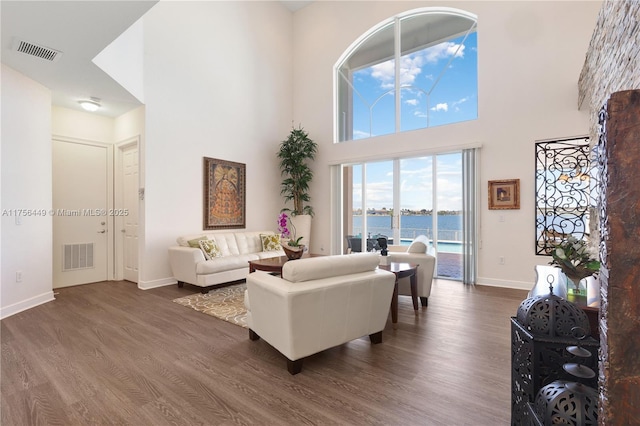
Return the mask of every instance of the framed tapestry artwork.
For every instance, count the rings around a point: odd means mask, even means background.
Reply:
[[[519,189],[520,179],[512,179],[510,180],[497,180],[488,182],[488,195],[489,209],[520,209]]]
[[[246,210],[245,195],[246,175],[246,168],[245,164],[204,157],[203,208],[203,230],[219,229],[244,228],[246,224],[245,214]]]

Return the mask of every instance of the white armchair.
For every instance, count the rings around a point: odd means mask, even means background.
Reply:
[[[289,372],[294,375],[301,371],[303,358],[329,348],[340,345],[368,334],[373,345],[382,341],[382,333],[388,318],[395,280],[393,273],[377,269],[379,259],[377,254],[367,253],[347,256],[323,256],[290,261],[283,266],[282,278],[259,271],[248,274],[245,300],[250,339],[257,340],[261,337],[287,358]]]
[[[428,306],[428,297],[430,296],[435,266],[435,257],[428,253],[429,241],[425,235],[419,235],[409,246],[393,245],[388,246],[388,260],[392,262],[402,262],[418,264],[417,275],[417,291],[421,301],[422,306]],[[409,278],[404,278],[399,281],[398,288],[400,295],[411,295]]]

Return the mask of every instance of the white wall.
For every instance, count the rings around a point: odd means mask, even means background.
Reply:
[[[101,51],[92,61],[141,102],[144,102],[143,84],[144,54],[144,44],[143,19],[141,18],[124,32],[108,46]]]
[[[442,6],[442,2],[415,1],[405,2],[332,2],[313,2],[294,15],[294,121],[302,124],[319,145],[319,155],[314,167],[315,178],[312,187],[312,204],[316,212],[311,250],[317,252],[331,246],[329,165],[349,161],[414,155],[458,145],[481,143],[480,210],[482,247],[479,254],[479,283],[530,289],[534,280],[534,265],[548,263],[548,258],[534,255],[535,224],[534,199],[534,141],[544,139],[588,134],[588,115],[577,110],[577,82],[601,2],[463,2],[447,1],[446,6],[466,10],[478,16],[479,118],[473,121],[334,145],[332,141],[333,117],[333,67],[340,56],[359,36],[380,22],[398,13],[421,7]],[[521,210],[489,211],[487,204],[487,180],[519,178],[521,182]],[[498,265],[498,256],[505,256],[506,265]]]
[[[144,139],[144,131],[145,109],[143,105],[127,113],[115,118],[113,132],[114,130],[114,142],[117,143],[122,142],[130,138],[138,136],[142,139]]]
[[[1,142],[1,202],[2,216],[0,304],[0,319],[34,306],[53,300],[52,283],[52,218],[49,214],[21,217],[21,224],[16,224],[16,217],[10,214],[14,209],[32,209],[48,211],[52,206],[52,156],[51,133],[51,94],[48,89],[3,64],[1,68]],[[22,271],[22,282],[16,282],[16,271]]]
[[[66,138],[111,144],[114,142],[114,120],[113,118],[57,106],[52,106],[52,126],[51,133],[56,136],[61,136]]]
[[[140,265],[140,288],[148,288],[174,282],[168,260],[168,249],[179,235],[197,233],[203,229],[202,206],[203,156],[246,164],[246,230],[276,229],[276,217],[283,205],[279,192],[280,177],[275,155],[279,142],[285,138],[292,124],[292,14],[278,2],[159,2],[144,17],[145,53],[144,87],[146,110],[146,137],[143,158],[146,184],[144,253]]]

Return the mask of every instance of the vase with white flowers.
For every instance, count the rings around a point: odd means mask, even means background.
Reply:
[[[583,279],[598,273],[600,267],[600,263],[589,250],[586,240],[580,240],[573,236],[570,236],[557,244],[552,246],[551,253],[553,260],[548,263],[559,267],[567,278],[567,299],[573,302],[583,304],[586,302],[586,287],[580,284]]]
[[[278,217],[278,230],[280,233],[282,248],[288,259],[292,260],[300,258],[304,252],[305,246],[300,243],[303,237],[296,237],[296,229],[287,214],[283,212]],[[292,232],[290,229],[291,226]]]

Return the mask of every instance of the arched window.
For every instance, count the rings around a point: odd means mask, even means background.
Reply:
[[[336,141],[340,142],[477,119],[477,23],[475,15],[459,10],[447,8],[425,8],[411,11],[383,22],[366,33],[346,51],[336,65]]]

